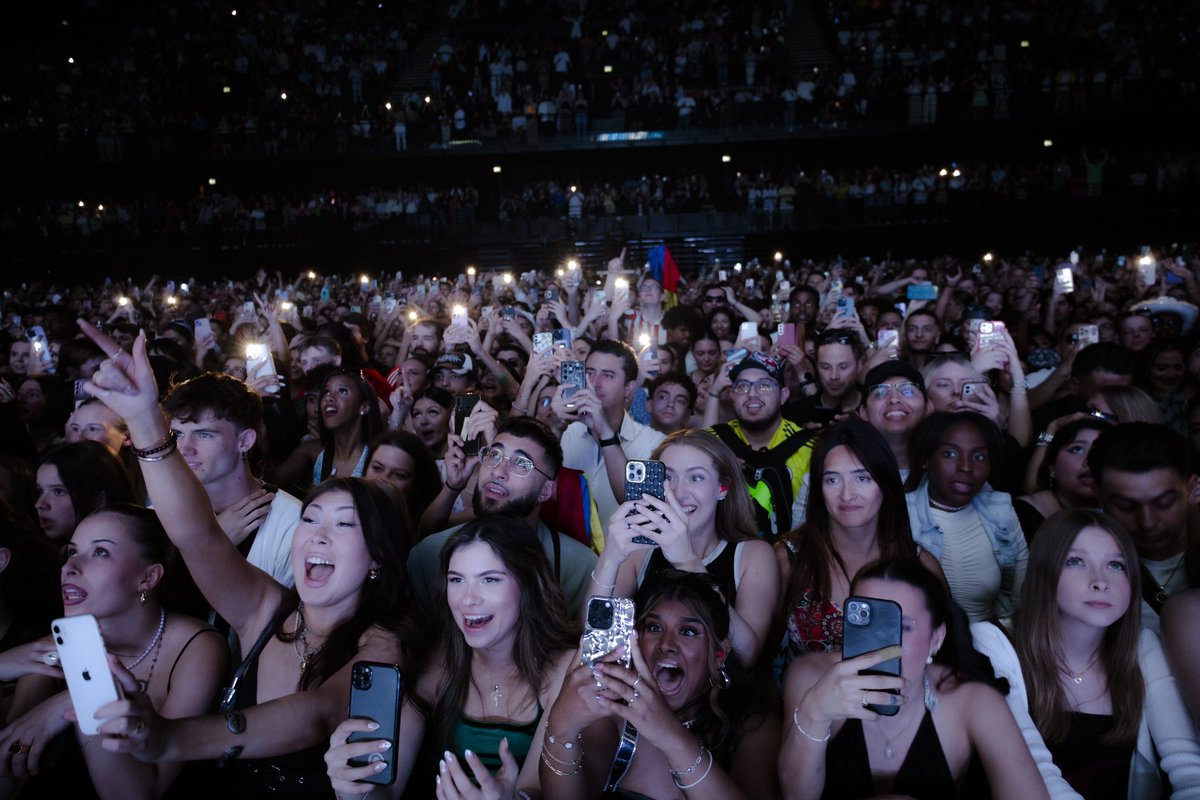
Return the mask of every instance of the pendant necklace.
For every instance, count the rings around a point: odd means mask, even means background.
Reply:
[[[295,636],[293,643],[296,654],[300,662],[301,674],[305,673],[310,662],[322,649],[324,644],[310,650],[307,641],[307,635],[311,630],[307,624],[302,612],[303,604],[297,606],[296,615]]]
[[[1065,661],[1060,659],[1060,667],[1063,669],[1076,685],[1082,684],[1085,674],[1091,670],[1098,662],[1100,655],[1098,650],[1089,664],[1081,671],[1077,673],[1072,671]]]
[[[1179,561],[1167,576],[1158,586],[1158,590],[1154,596],[1159,605],[1164,604],[1170,595],[1166,588],[1170,583],[1179,569],[1184,563],[1186,559],[1181,556]]]

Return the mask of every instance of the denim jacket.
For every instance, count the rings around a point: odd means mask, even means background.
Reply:
[[[988,483],[971,501],[971,505],[979,515],[989,539],[1002,575],[1001,592],[996,605],[998,616],[1007,617],[1013,613],[1024,577],[1028,558],[1027,545],[1009,494],[993,490]],[[905,494],[914,541],[941,562],[944,552],[942,532],[933,521],[930,511],[928,480],[927,476],[916,489]]]

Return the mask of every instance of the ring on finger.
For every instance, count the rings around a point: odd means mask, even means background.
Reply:
[[[134,723],[129,734],[135,736],[141,733],[145,729],[145,724],[143,720],[139,718]]]
[[[640,675],[638,675],[634,682],[633,681],[632,687],[635,691],[636,694],[636,688],[640,682]]]
[[[19,746],[17,754],[20,755],[27,755],[31,750],[31,745],[22,743]]]
[[[863,693],[862,698],[860,702],[861,706],[865,708],[869,705],[868,702],[868,691],[864,689]]]
[[[629,706],[632,706],[633,704],[640,696],[639,692],[635,689],[628,703]]]
[[[8,753],[14,755],[20,752],[20,751],[23,746],[20,742],[14,741],[8,749]]]

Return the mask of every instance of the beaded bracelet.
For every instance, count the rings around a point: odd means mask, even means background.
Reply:
[[[133,447],[131,451],[135,457],[142,461],[146,461],[151,462],[161,460],[166,457],[169,453],[175,449],[177,443],[175,431],[170,430],[163,439],[148,448],[141,449]],[[152,458],[155,456],[162,454],[160,458]]]
[[[798,720],[798,705],[793,712],[793,722],[798,731],[806,738],[814,742],[821,743],[827,742],[831,738],[832,732],[832,725],[823,738],[814,737],[802,728]]]

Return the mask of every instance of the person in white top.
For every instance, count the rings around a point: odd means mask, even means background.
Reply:
[[[245,383],[226,375],[209,372],[175,386],[164,400],[164,407],[171,419],[170,424],[178,439],[179,451],[208,494],[222,528],[251,564],[261,569],[281,584],[291,587],[294,583],[290,554],[293,533],[299,521],[301,502],[282,490],[268,487],[251,473],[247,456],[255,444],[262,414],[261,400]]]
[[[624,474],[627,459],[647,459],[665,435],[634,421],[626,411],[626,406],[637,386],[638,366],[637,357],[627,344],[609,339],[597,341],[586,361],[587,388],[576,391],[576,387],[565,385],[559,387],[552,401],[552,408],[561,420],[573,420],[563,435],[564,466],[583,471],[586,475],[602,519],[608,519],[624,499]]]

